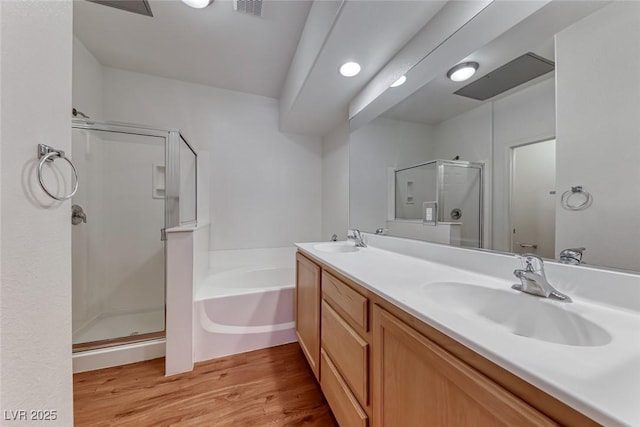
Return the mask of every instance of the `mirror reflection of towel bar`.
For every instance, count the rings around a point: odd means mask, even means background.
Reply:
[[[590,193],[584,190],[582,186],[572,186],[571,189],[564,192],[561,197],[561,205],[564,209],[576,211],[587,209],[591,204],[593,199]],[[570,199],[576,195],[579,195],[585,199],[582,202],[574,204],[570,203]]]

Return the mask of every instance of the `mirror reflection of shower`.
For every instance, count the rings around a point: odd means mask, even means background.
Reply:
[[[483,164],[463,161],[434,160],[422,164],[400,169],[394,171],[393,186],[390,190],[394,195],[394,210],[387,223],[387,228],[391,229],[393,235],[419,235],[425,240],[460,246],[479,248],[483,246],[482,189]]]

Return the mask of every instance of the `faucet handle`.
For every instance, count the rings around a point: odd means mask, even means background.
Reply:
[[[529,253],[524,254],[520,255],[521,261],[523,266],[526,271],[538,273],[543,273],[544,267],[544,262],[542,258],[535,254]]]
[[[570,264],[577,265],[581,263],[582,259],[583,253],[586,249],[584,246],[579,248],[571,248],[565,249],[560,252],[559,262],[566,264]]]

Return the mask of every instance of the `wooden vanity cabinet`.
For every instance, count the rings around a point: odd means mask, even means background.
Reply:
[[[595,422],[408,313],[327,266],[297,253],[297,280],[295,304],[296,331],[302,350],[319,382],[334,415],[341,427],[403,427],[424,426],[453,427],[536,426],[540,427],[564,425],[585,427],[598,426]]]
[[[321,335],[322,374],[320,384],[339,424],[344,427],[369,425],[370,399],[370,345],[369,322],[369,300],[350,286],[343,280],[324,270],[322,276]]]
[[[296,285],[294,314],[295,320],[295,330],[299,343],[306,358],[316,378],[320,380],[320,327],[321,281],[321,267],[298,252],[296,255]]]
[[[507,426],[531,427],[536,426],[559,426],[555,422],[456,358],[391,314],[376,305],[373,312],[373,427],[415,426],[432,426],[447,427],[476,426],[480,427]]]

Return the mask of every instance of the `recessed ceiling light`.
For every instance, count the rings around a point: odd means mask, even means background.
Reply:
[[[201,9],[206,7],[210,5],[213,1],[214,0],[180,0],[184,3],[189,6],[193,8]]]
[[[341,75],[347,77],[351,77],[356,75],[360,72],[361,68],[359,64],[355,62],[348,62],[344,64],[340,67],[339,71]]]
[[[392,84],[391,83],[390,87],[393,88],[400,86],[406,82],[406,80],[407,80],[405,75],[404,75],[399,78]]]
[[[465,62],[457,65],[450,69],[447,73],[447,77],[453,81],[458,82],[464,81],[468,79],[475,74],[479,66],[478,62]]]

